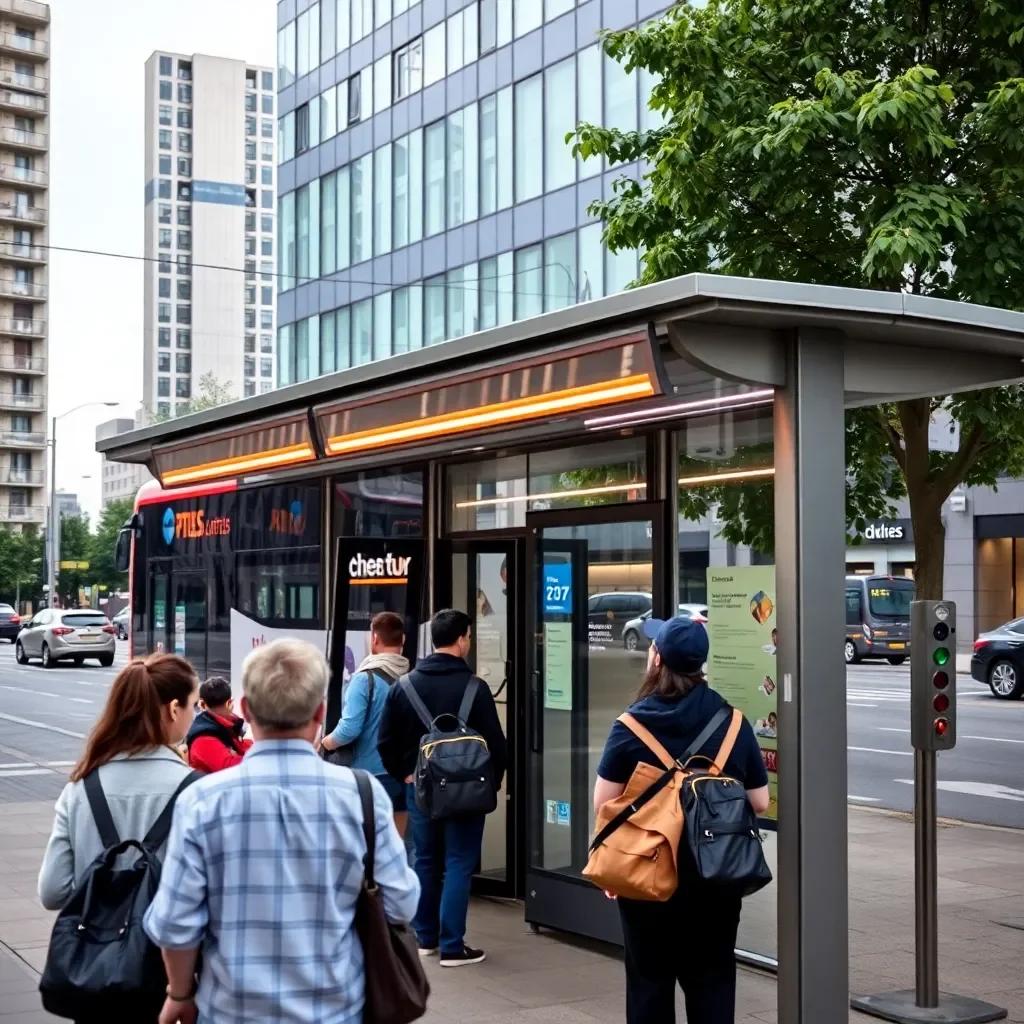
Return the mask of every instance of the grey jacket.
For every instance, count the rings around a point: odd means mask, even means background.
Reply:
[[[168,800],[191,769],[175,752],[165,747],[130,756],[121,755],[99,768],[99,777],[116,828],[121,839],[142,839],[155,822]],[[87,868],[104,849],[95,824],[83,783],[79,781],[66,785],[57,801],[55,820],[40,871],[38,886],[39,900],[47,910],[59,910],[67,901]]]

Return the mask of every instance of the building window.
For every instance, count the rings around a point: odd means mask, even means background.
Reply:
[[[274,314],[272,309],[263,309],[260,313],[260,327],[264,330],[273,330],[273,318]]]
[[[390,251],[392,236],[392,153],[390,144],[374,150],[374,255],[382,255]]]
[[[190,226],[192,221],[191,216],[191,206],[179,206],[177,210],[177,224],[180,226]]]
[[[182,373],[187,374],[191,372],[191,356],[189,352],[177,353],[175,359],[175,368],[177,373]]]
[[[309,149],[311,145],[310,116],[309,104],[304,104],[295,111],[295,153],[299,154]]]
[[[263,95],[261,98],[261,112],[265,114],[272,115],[274,112],[274,99],[273,95]]]
[[[545,69],[545,86],[544,159],[545,191],[553,191],[573,183],[575,179],[575,160],[571,146],[565,143],[566,134],[573,130],[576,124],[576,98],[575,93],[576,71],[574,58],[570,58]]]
[[[261,159],[266,162],[273,162],[274,158],[274,148],[272,142],[263,142],[260,147],[261,153]]]
[[[246,355],[244,358],[244,375],[247,377],[254,377],[256,373],[256,363],[254,357]]]
[[[253,380],[244,380],[244,397],[253,397],[256,393],[256,382]]]
[[[637,76],[626,72],[624,66],[605,53],[603,70],[604,78],[605,123],[612,125],[623,132],[637,131]]]
[[[179,324],[191,324],[191,307],[187,305],[178,305],[176,308],[176,322]]]
[[[162,175],[168,175],[172,173],[172,158],[168,155],[160,154],[159,156],[158,173]]]
[[[179,201],[186,202],[191,202],[191,183],[178,182],[177,197]]]
[[[187,177],[191,177],[192,173],[192,161],[190,157],[179,157],[177,161],[177,171],[179,176]]]
[[[261,207],[264,209],[273,209],[274,205],[274,194],[272,190],[261,190]]]
[[[391,56],[388,55],[377,60],[373,66],[373,92],[374,104],[373,109],[374,113],[378,113],[390,107],[391,103],[392,70]]]
[[[178,84],[178,103],[191,104],[192,100],[192,86],[187,84]]]
[[[191,333],[190,329],[180,328],[176,331],[176,349],[191,350]]]
[[[273,185],[273,167],[270,165],[263,165],[261,168],[261,184],[266,185]]]
[[[394,57],[394,93],[396,102],[401,99],[418,91],[422,88],[423,75],[423,41],[421,36],[395,52]]]
[[[162,76],[172,76],[172,59],[168,56],[160,56],[159,61],[159,74]]]
[[[171,357],[169,352],[158,352],[157,368],[159,373],[171,373]]]
[[[180,250],[190,250],[191,246],[191,235],[190,231],[179,230],[177,234],[177,248]]]
[[[271,261],[261,261],[260,266],[260,275],[262,280],[267,281],[271,281],[273,277],[273,265]],[[265,242],[271,240],[267,239],[264,239]]]
[[[182,399],[187,399],[191,398],[191,382],[189,377],[178,377],[175,382],[176,386],[175,391],[176,397]]]
[[[445,48],[446,26],[443,21],[426,32],[423,38],[424,42],[424,62],[423,85],[426,87],[439,81],[445,77]]]
[[[261,138],[273,140],[274,136],[274,122],[272,118],[262,118],[260,124]]]
[[[543,257],[541,245],[518,250],[515,254],[515,300],[514,313],[516,321],[543,313],[543,294],[544,276],[542,264]]]
[[[177,127],[190,129],[192,126],[192,111],[188,108],[179,108],[177,114]]]
[[[245,238],[244,246],[246,255],[255,255],[256,245],[256,238],[251,236]]]
[[[162,298],[171,298],[171,279],[162,277],[158,279],[158,296]]]
[[[250,281],[255,281],[256,277],[256,261],[251,259],[246,259],[244,266],[245,280]]]
[[[274,300],[273,296],[274,296],[273,288],[265,286],[261,288],[261,305],[266,306],[272,306]]]
[[[170,248],[171,246],[172,233],[170,229],[160,229],[158,235],[158,246],[161,248]]]
[[[166,377],[159,377],[157,383],[157,391],[158,397],[165,398],[170,396],[170,380]]]
[[[255,305],[256,297],[256,285],[245,285],[245,303],[248,305]]]
[[[273,215],[261,214],[260,217],[262,234],[272,234],[274,230],[274,226]]]
[[[281,164],[295,158],[295,115],[294,111],[279,119],[278,145]]]
[[[278,31],[278,83],[281,90],[295,82],[296,63],[296,21],[291,21]]]
[[[256,184],[256,164],[245,164],[245,180],[246,184]]]
[[[169,327],[160,327],[158,330],[158,347],[169,348],[170,346],[171,331]]]
[[[173,121],[172,114],[172,107],[168,105],[161,105],[159,108],[159,116],[158,114],[159,125],[164,126],[171,126]]]
[[[245,112],[256,112],[258,108],[258,101],[255,93],[247,93],[245,97]]]
[[[392,310],[393,332],[393,353],[398,354],[422,348],[423,330],[422,287],[417,284],[399,289],[393,293]]]
[[[260,363],[260,376],[266,378],[272,377],[272,359],[268,358],[261,358]]]
[[[514,7],[514,14],[515,18],[514,29],[515,38],[518,38],[540,27],[543,21],[542,0],[516,0]]]
[[[274,89],[273,73],[269,71],[263,71],[261,74],[261,87],[264,92],[273,93]]]
[[[487,215],[511,206],[513,201],[513,116],[512,87],[508,87],[480,102],[480,214]]]
[[[445,224],[445,121],[440,121],[428,126],[425,130],[425,176],[426,180],[425,235],[429,237],[444,230]]]
[[[447,129],[448,228],[452,228],[476,219],[478,214],[478,119],[477,104],[473,103],[449,115]]]
[[[245,133],[247,137],[255,137],[257,133],[257,118],[249,116],[245,118]]]
[[[159,254],[160,258],[158,262],[158,274],[171,274],[172,270],[172,262],[167,258],[167,254]]]
[[[543,173],[542,146],[538,137],[538,129],[543,123],[542,75],[536,75],[515,85],[515,201],[519,203],[541,195],[543,188]]]
[[[158,222],[162,224],[170,224],[172,219],[172,207],[168,204],[162,204],[158,204]]]
[[[373,25],[373,0],[351,0],[351,42],[356,42],[371,32]]]
[[[570,306],[577,302],[577,281],[576,236],[574,232],[555,238],[546,240],[544,244],[544,308],[546,312]]]
[[[300,78],[312,71],[319,63],[320,22],[319,13],[319,3],[315,3],[298,17],[296,24],[296,41],[297,45],[296,66],[296,77]]]
[[[245,161],[257,161],[257,144],[254,142],[245,142]]]
[[[445,283],[444,274],[424,281],[424,311],[425,345],[431,345],[445,341]]]
[[[181,254],[178,254],[176,258],[177,266],[177,273],[181,275],[191,275],[191,261],[189,256]]]
[[[355,161],[350,165],[351,183],[351,263],[356,264],[370,258],[372,249],[372,153],[368,153]]]
[[[447,21],[447,74],[451,74],[455,71],[477,60],[478,54],[478,5],[473,3],[450,17]]]
[[[180,132],[178,134],[178,151],[187,153],[191,151],[191,145],[192,137],[190,133]]]
[[[512,4],[505,0],[480,0],[479,20],[480,24],[480,53],[485,53],[512,42]]]
[[[260,335],[260,351],[263,353],[273,353],[273,334],[265,333]]]
[[[169,101],[173,99],[173,86],[171,81],[160,81],[159,86],[159,99]]]
[[[190,61],[183,60],[179,60],[178,65],[178,78],[184,81],[191,81],[192,77],[192,66]]]
[[[333,86],[327,90],[321,93],[319,97],[319,116],[321,141],[326,141],[334,136],[338,129],[337,88]]]
[[[169,150],[172,148],[172,132],[168,130],[160,130],[158,137],[158,145],[160,149]]]
[[[178,300],[187,301],[191,301],[191,279],[177,279],[176,296]]]
[[[393,143],[393,228],[395,249],[421,240],[423,229],[423,138],[421,128]]]
[[[244,351],[247,353],[255,353],[256,349],[256,338],[254,334],[246,334],[244,341]]]
[[[171,198],[172,192],[171,179],[160,179],[158,183],[158,194],[159,198]]]

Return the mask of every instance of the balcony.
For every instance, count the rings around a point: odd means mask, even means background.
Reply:
[[[20,337],[44,337],[46,332],[46,321],[37,319],[29,319],[21,317],[0,317],[0,333]]]
[[[8,467],[4,472],[0,482],[16,486],[39,487],[46,486],[46,472],[42,470],[23,469],[15,467]]]
[[[47,209],[43,207],[29,206],[23,203],[0,202],[0,222],[4,222],[36,226],[46,225],[47,220]]]
[[[34,246],[29,244],[10,241],[0,241],[0,260],[7,260],[36,265],[46,263],[46,249],[40,246]]]
[[[15,448],[43,448],[46,444],[46,432],[41,432],[6,430],[0,430],[0,446]]]
[[[48,79],[42,76],[20,72],[9,69],[0,69],[0,85],[43,94],[47,94],[49,89]]]
[[[14,20],[41,25],[50,24],[50,10],[48,4],[39,2],[35,0],[0,0],[0,12],[12,15]]]
[[[0,506],[0,522],[9,523],[36,524],[43,524],[45,519],[45,506],[9,505],[5,507]]]
[[[37,151],[45,151],[48,147],[48,134],[8,126],[0,128],[0,139],[4,144],[12,147]]]
[[[33,302],[42,302],[46,300],[47,288],[46,284],[0,277],[0,298],[21,299]]]
[[[45,398],[44,394],[28,393],[19,393],[8,390],[0,390],[0,409],[20,411],[42,411],[45,406]]]
[[[46,171],[4,163],[0,163],[0,183],[4,183],[20,189],[30,188],[37,189],[45,189],[48,185],[48,175]]]
[[[17,56],[30,55],[43,59],[49,58],[49,43],[45,40],[23,37],[16,33],[0,33],[0,52]]]
[[[45,114],[47,110],[47,100],[44,96],[12,91],[7,89],[0,89],[0,109],[12,110],[16,112],[26,111],[35,114]]]
[[[41,374],[45,372],[46,366],[45,356],[30,356],[11,353],[0,354],[0,372],[27,374]]]

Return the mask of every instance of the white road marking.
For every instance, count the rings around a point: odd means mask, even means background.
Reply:
[[[872,803],[881,802],[880,798],[876,798],[852,795],[853,794],[848,794],[848,801],[853,802]]]
[[[54,774],[49,768],[30,768],[29,769],[10,771],[0,771],[0,780],[11,777],[32,776],[47,774]]]
[[[884,749],[855,746],[847,746],[848,751],[867,752],[876,754],[900,756],[913,756],[913,751],[899,751]]]
[[[91,700],[83,698],[77,698],[73,697],[68,699],[73,702],[88,704],[94,704],[95,702]]]
[[[20,725],[37,728],[52,733],[64,735],[78,739],[85,739],[86,735],[36,721],[22,718],[4,713],[0,713],[0,720],[8,721]]]
[[[848,707],[855,707],[874,708],[879,706],[873,703],[869,703],[855,702],[847,700]]]
[[[911,730],[909,728],[889,727],[877,727],[879,732],[880,731],[902,733],[909,734]]]
[[[9,685],[0,685],[1,689],[25,693],[36,696],[44,696],[59,699],[60,695],[55,693],[22,687]]]
[[[964,781],[937,781],[937,788],[941,790],[975,796],[980,796],[1019,802],[1024,802],[1024,791],[1011,788],[1000,784]],[[913,780],[905,779],[897,779],[893,781],[903,784],[914,785]]]
[[[46,766],[54,768],[61,767],[72,767],[78,763],[74,761],[52,761],[46,762]]]
[[[965,739],[978,740],[992,742],[997,742],[1017,744],[1024,744],[1024,739],[1019,739],[996,737],[992,737],[972,735],[962,735],[958,738]]]

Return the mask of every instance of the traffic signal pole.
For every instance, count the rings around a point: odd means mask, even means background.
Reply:
[[[915,989],[856,997],[851,1002],[856,1010],[899,1024],[981,1024],[1006,1018],[1007,1010],[968,997],[940,992],[938,970],[937,763],[937,752],[951,750],[956,744],[956,606],[952,601],[913,601],[911,605],[911,742],[914,749],[915,800]]]

